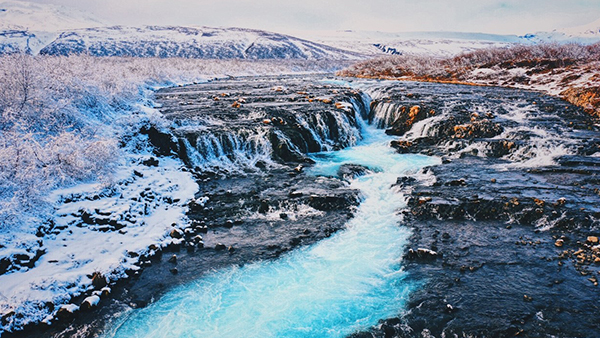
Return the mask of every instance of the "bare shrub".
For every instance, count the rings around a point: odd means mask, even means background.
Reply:
[[[344,70],[337,73],[342,76],[377,77],[399,77],[406,76],[416,78],[427,78],[441,80],[466,80],[465,76],[473,69],[498,67],[503,68],[509,68],[521,66],[526,67],[540,67],[548,69],[562,67],[600,60],[600,43],[592,45],[585,45],[573,43],[565,44],[551,43],[553,44],[525,45],[517,45],[509,47],[480,49],[475,51],[461,54],[451,58],[441,59],[425,56],[405,56],[385,57],[359,62]]]

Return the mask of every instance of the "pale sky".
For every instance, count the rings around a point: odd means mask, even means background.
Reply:
[[[89,12],[113,24],[130,25],[154,24],[159,25],[197,25],[254,28],[286,33],[301,30],[361,30],[394,32],[411,31],[452,31],[509,34],[520,34],[564,28],[586,24],[600,18],[600,0],[391,0],[300,0],[295,2],[282,0],[65,0],[31,0],[38,3],[65,5]]]

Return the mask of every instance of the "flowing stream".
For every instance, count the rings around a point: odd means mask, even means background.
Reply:
[[[401,258],[410,233],[410,229],[402,227],[398,209],[405,205],[405,196],[392,187],[399,176],[417,174],[422,167],[439,163],[439,159],[420,155],[403,155],[395,153],[388,145],[390,140],[382,131],[363,124],[361,130],[363,138],[357,145],[340,151],[319,153],[313,156],[317,163],[311,168],[311,174],[333,176],[342,164],[358,164],[368,167],[374,172],[352,180],[351,187],[361,190],[362,202],[346,229],[314,245],[298,249],[275,260],[257,262],[240,267],[236,266],[211,273],[192,283],[174,289],[146,308],[131,311],[107,332],[103,337],[262,337],[342,337],[377,324],[378,320],[401,314],[409,293],[419,285],[410,279],[402,269]]]

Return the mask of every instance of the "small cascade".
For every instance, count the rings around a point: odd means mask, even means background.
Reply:
[[[224,169],[231,171],[236,171],[241,167],[255,167],[259,161],[267,163],[272,163],[272,146],[269,140],[269,132],[268,128],[262,127],[254,130],[246,129],[231,130],[221,133],[217,133],[209,131],[202,132],[198,134],[189,134],[183,141],[188,159],[191,165],[205,170]]]
[[[276,166],[278,162],[302,162],[308,153],[337,150],[355,145],[361,138],[360,128],[361,119],[359,111],[364,111],[364,106],[356,104],[358,111],[352,108],[328,110],[312,113],[299,112],[259,123],[259,127],[254,127],[257,122],[247,122],[241,125],[228,126],[221,124],[207,127],[203,126],[195,130],[187,126],[179,137],[184,147],[189,165],[202,170],[217,171],[222,169],[231,172],[236,172],[255,169],[258,164],[272,166]]]
[[[382,129],[392,126],[395,121],[400,117],[400,115],[406,111],[406,107],[394,102],[375,102],[372,107],[371,113],[368,121],[378,128]]]
[[[362,120],[368,121],[371,108],[372,99],[370,95],[363,91],[358,91],[356,96],[351,97],[351,101],[354,109]]]

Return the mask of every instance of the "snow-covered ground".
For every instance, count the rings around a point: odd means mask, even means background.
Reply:
[[[140,269],[135,264],[139,255],[153,256],[155,252],[147,247],[153,244],[160,248],[178,240],[167,236],[172,229],[185,227],[188,221],[185,215],[187,204],[194,196],[197,186],[189,173],[180,171],[181,163],[177,160],[169,158],[160,158],[156,167],[146,166],[142,162],[151,158],[150,153],[128,157],[118,171],[115,184],[105,187],[97,183],[78,185],[74,187],[57,190],[49,197],[55,201],[56,209],[53,229],[39,240],[43,242],[41,249],[45,252],[30,270],[10,273],[0,276],[0,313],[4,316],[0,332],[20,327],[24,324],[39,322],[51,322],[59,307],[54,310],[46,304],[65,304],[74,296],[93,290],[92,279],[94,273],[99,273],[110,282],[126,276],[126,271]],[[91,221],[86,224],[84,213]]]

